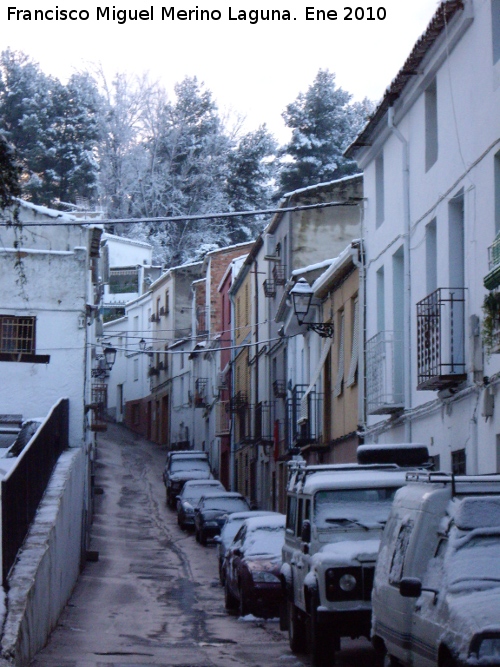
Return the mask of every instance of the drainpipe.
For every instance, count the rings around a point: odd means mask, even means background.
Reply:
[[[358,308],[359,310],[359,330],[358,334],[359,338],[358,351],[358,375],[359,379],[358,386],[358,430],[364,434],[366,430],[365,387],[366,382],[365,373],[366,326],[366,305],[365,276],[364,239],[364,212],[361,204],[360,212],[361,222],[361,238],[359,248],[355,248],[351,249],[352,261],[358,270],[359,276]]]
[[[405,442],[412,442],[412,426],[410,412],[412,404],[411,349],[411,328],[412,324],[411,313],[411,273],[410,250],[410,189],[409,146],[408,141],[394,124],[394,107],[390,106],[388,110],[388,127],[401,143],[403,151],[403,163],[402,167],[403,177],[404,231],[404,318],[405,325],[404,338],[404,366],[405,388],[405,409],[406,413],[405,426]]]

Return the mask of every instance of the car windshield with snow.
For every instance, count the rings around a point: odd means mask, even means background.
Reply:
[[[225,605],[227,610],[238,610],[241,617],[251,613],[260,616],[272,616],[278,613],[282,598],[282,588],[280,580],[280,571],[285,531],[285,516],[280,514],[246,519],[243,523],[227,553],[225,587]]]

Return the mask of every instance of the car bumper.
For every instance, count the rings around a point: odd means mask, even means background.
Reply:
[[[262,613],[269,612],[278,613],[280,604],[283,598],[283,594],[281,585],[254,584],[251,590],[247,592],[247,599],[249,608],[257,613]]]
[[[319,608],[317,614],[317,621],[320,626],[326,626],[335,628],[335,635],[343,637],[357,637],[361,636],[370,637],[371,627],[371,609],[336,611],[330,611]]]

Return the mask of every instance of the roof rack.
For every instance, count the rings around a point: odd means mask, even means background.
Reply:
[[[444,484],[451,484],[453,496],[462,494],[473,495],[481,495],[487,493],[500,494],[500,474],[474,475],[457,475],[450,473],[438,471],[434,472],[422,471],[414,471],[406,473],[406,481],[411,482],[437,483]]]

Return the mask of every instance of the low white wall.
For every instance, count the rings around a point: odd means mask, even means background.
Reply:
[[[86,466],[85,454],[82,448],[66,450],[60,456],[18,560],[10,576],[6,604],[6,615],[1,642],[1,655],[17,667],[25,667],[33,657],[44,645],[71,593],[79,575],[82,551],[82,516],[83,512]]]

